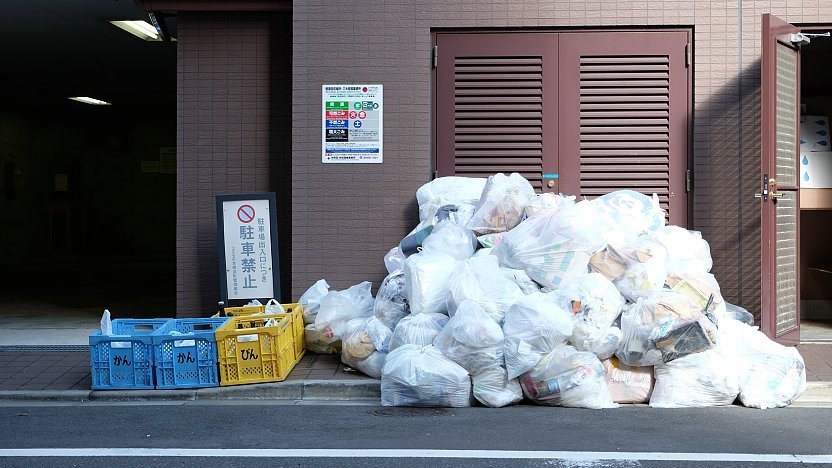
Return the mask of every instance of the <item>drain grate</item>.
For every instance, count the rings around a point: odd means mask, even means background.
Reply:
[[[89,345],[0,345],[0,352],[84,352],[89,353],[90,349]]]
[[[373,416],[390,417],[426,417],[447,416],[453,414],[446,409],[440,408],[417,408],[395,407],[379,409],[369,411],[369,414]]]

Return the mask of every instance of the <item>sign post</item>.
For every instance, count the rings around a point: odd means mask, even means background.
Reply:
[[[220,275],[221,297],[226,306],[245,304],[253,299],[257,299],[264,303],[268,300],[274,298],[280,301],[280,279],[276,201],[274,192],[263,193],[216,196],[217,222],[217,240]]]

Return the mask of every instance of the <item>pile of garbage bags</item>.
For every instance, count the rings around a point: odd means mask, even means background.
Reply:
[[[369,281],[341,291],[330,290],[325,280],[318,281],[302,297],[307,349],[318,353],[341,354],[341,362],[381,381],[382,404],[390,406],[507,406],[527,399],[538,404],[590,408],[611,408],[623,403],[647,403],[655,407],[700,407],[740,403],[751,408],[786,407],[806,389],[805,365],[797,350],[774,343],[754,327],[754,317],[744,309],[726,302],[713,275],[709,244],[696,232],[667,224],[657,198],[624,189],[590,200],[575,201],[575,197],[535,193],[530,183],[517,174],[497,174],[486,179],[454,177],[438,178],[417,190],[420,224],[383,258],[389,273],[373,298]]]

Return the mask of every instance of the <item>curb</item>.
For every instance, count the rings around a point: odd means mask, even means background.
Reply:
[[[141,401],[184,401],[207,400],[298,400],[323,401],[376,400],[380,399],[380,380],[365,379],[363,380],[309,380],[208,388],[169,390],[67,390],[62,391],[48,390],[0,391],[0,401],[73,401],[77,402],[90,401],[136,402]]]

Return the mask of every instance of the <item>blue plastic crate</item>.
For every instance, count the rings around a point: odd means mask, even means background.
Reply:
[[[154,389],[154,358],[151,334],[173,319],[117,319],[112,321],[112,335],[103,335],[100,329],[89,336],[92,389],[97,390],[122,389]]]
[[[214,331],[222,326],[229,318],[174,319],[152,335],[156,364],[155,368],[156,388],[163,389],[210,387],[218,385],[217,348]]]

